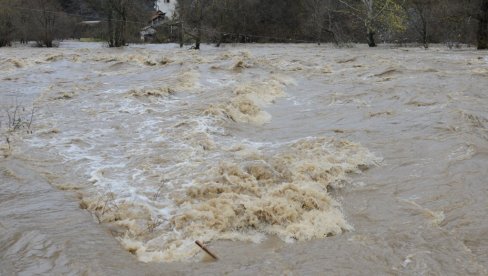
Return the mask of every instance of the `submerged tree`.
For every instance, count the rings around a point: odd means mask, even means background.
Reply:
[[[74,24],[74,20],[69,20],[61,6],[59,0],[0,0],[0,45],[4,46],[10,44],[12,40],[19,40],[22,44],[32,40],[37,42],[38,46],[53,47],[53,41],[56,39],[61,39],[69,36],[71,28]]]
[[[381,25],[393,28],[404,28],[402,21],[404,16],[401,12],[401,8],[399,4],[396,0],[362,0],[358,1],[352,0],[337,0],[343,4],[347,11],[361,21],[364,25],[366,29],[368,46],[375,47],[376,43],[375,36],[378,29]]]
[[[202,38],[202,24],[204,17],[204,10],[206,1],[202,0],[194,0],[191,5],[191,9],[190,10],[193,16],[191,17],[195,19],[194,24],[196,33],[195,38],[195,49],[199,50]]]
[[[130,0],[104,0],[102,4],[101,8],[106,17],[107,29],[107,40],[110,47],[120,47],[126,45],[126,29],[127,25]]]
[[[478,49],[488,49],[488,0],[438,0],[434,8],[434,16],[430,18],[432,20],[436,15],[440,17],[439,23],[435,31],[444,35],[444,36],[441,40],[448,43],[448,46],[451,47],[460,43],[472,43],[477,45]]]
[[[204,24],[204,19],[206,19],[206,12],[214,1],[202,0],[182,0],[178,2],[177,8],[180,21],[184,22],[184,26],[182,26],[184,33],[188,35],[194,39],[195,43],[194,48],[198,50],[200,46],[202,39]]]
[[[410,20],[409,22],[415,31],[420,35],[422,44],[426,50],[429,46],[429,34],[430,24],[435,16],[434,13],[434,9],[436,9],[439,0],[408,0],[404,6]]]
[[[148,18],[148,10],[154,8],[154,0],[88,0],[92,7],[102,18],[102,20],[105,24],[105,39],[107,40],[109,47],[118,47],[125,46],[131,37],[136,37],[141,28],[147,24]]]
[[[32,1],[29,1],[36,11],[32,12],[32,16],[33,22],[32,22],[31,30],[36,30],[33,33],[33,37],[37,42],[39,46],[53,47],[53,42],[55,38],[56,34],[60,32],[60,22],[63,15],[61,6],[57,0],[36,0]]]
[[[13,39],[14,34],[15,30],[14,23],[14,10],[12,6],[13,1],[9,0],[0,0],[0,47],[10,46]]]
[[[334,6],[333,5],[332,0],[304,0],[305,16],[309,17],[305,26],[310,29],[311,29],[315,37],[315,39],[319,45],[322,41],[324,33],[326,33],[330,35],[335,43],[337,44],[338,42],[335,32],[334,33],[333,10]]]
[[[476,16],[476,17],[478,21],[477,40],[477,47],[481,50],[488,49],[488,0],[480,0],[478,12]]]

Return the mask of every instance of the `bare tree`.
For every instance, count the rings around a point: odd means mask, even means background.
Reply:
[[[323,38],[324,33],[329,34],[332,38],[332,39],[337,45],[338,41],[337,36],[334,30],[334,17],[333,15],[336,8],[332,0],[304,0],[305,15],[308,19],[305,25],[307,29],[312,29],[313,31],[316,42],[320,45]]]
[[[105,38],[108,43],[109,47],[118,47],[125,46],[131,38],[138,37],[138,33],[143,26],[148,22],[148,14],[146,14],[148,7],[154,7],[154,1],[146,0],[87,0],[92,8],[102,17],[106,27],[105,34]]]
[[[200,47],[202,36],[202,22],[204,18],[204,0],[194,0],[192,3],[192,13],[194,13],[193,19],[194,17],[196,23],[195,27],[196,31],[195,44],[195,49],[200,49]]]
[[[488,49],[488,0],[480,0],[479,7],[479,11],[477,14],[478,23],[477,38],[477,47],[481,50]]]
[[[14,23],[14,10],[12,6],[14,1],[10,0],[0,0],[0,47],[10,46],[12,41],[15,30]]]
[[[350,0],[337,0],[344,5],[349,12],[363,23],[366,29],[367,35],[367,42],[370,47],[376,47],[375,35],[378,27],[382,22],[381,21],[386,18],[384,14],[389,13],[390,17],[395,15],[393,11],[398,10],[393,8],[399,4],[394,0],[362,0],[358,1]]]
[[[415,31],[420,35],[422,44],[426,50],[429,46],[429,34],[430,24],[435,16],[433,11],[436,9],[439,0],[410,0],[404,3],[404,7],[410,19],[410,24]]]
[[[31,21],[31,14],[26,12],[19,12],[18,11],[15,26],[16,24],[16,39],[17,39],[23,44],[27,44],[31,35],[32,30],[31,27],[32,26]]]
[[[445,33],[450,34],[454,28],[456,32],[447,39],[454,40],[457,42],[472,42],[477,44],[478,49],[483,50],[488,48],[488,0],[460,0],[456,1],[452,0],[444,0],[439,2],[446,15],[445,16],[444,25],[439,28],[439,31]]]
[[[34,0],[29,2],[35,10],[32,14],[34,20],[32,28],[36,30],[34,37],[40,46],[53,47],[53,43],[56,34],[59,30],[60,22],[62,14],[62,10],[60,5],[57,0]]]
[[[120,47],[126,45],[126,29],[127,25],[129,4],[130,4],[129,0],[107,0],[102,2],[102,8],[107,18],[107,40],[110,47]]]
[[[213,3],[213,1],[199,0],[183,0],[178,2],[178,13],[181,21],[184,21],[185,26],[181,28],[183,28],[185,33],[194,39],[195,41],[194,49],[200,49],[200,45],[202,40],[203,27],[205,16],[205,12],[208,7]]]

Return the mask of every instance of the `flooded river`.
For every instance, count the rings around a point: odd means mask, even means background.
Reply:
[[[237,274],[242,275],[365,275],[488,275],[488,53],[470,49],[368,48],[361,46],[341,49],[312,45],[244,45],[189,51],[173,45],[149,45],[110,49],[97,44],[70,42],[56,49],[12,48],[0,50],[0,134],[0,275],[30,275],[34,274],[85,275]],[[201,239],[220,259],[214,262],[194,243]]]

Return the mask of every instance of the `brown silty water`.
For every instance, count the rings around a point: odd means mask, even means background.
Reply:
[[[28,275],[37,273],[106,275],[112,273],[133,274],[324,274],[380,274],[487,275],[488,260],[488,189],[485,182],[488,177],[488,55],[471,49],[461,50],[404,48],[400,49],[355,47],[347,49],[310,45],[252,45],[203,48],[201,52],[182,50],[173,45],[134,46],[115,50],[88,43],[65,43],[58,49],[13,48],[0,51],[2,123],[0,205],[0,274]],[[23,125],[14,131],[7,122],[16,106]],[[194,241],[202,240],[220,259],[212,262]],[[32,125],[27,125],[34,108]]]

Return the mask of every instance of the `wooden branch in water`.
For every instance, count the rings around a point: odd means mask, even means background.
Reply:
[[[218,260],[218,257],[210,251],[209,250],[203,243],[197,240],[197,241],[194,242],[204,251],[213,258],[213,259]]]

